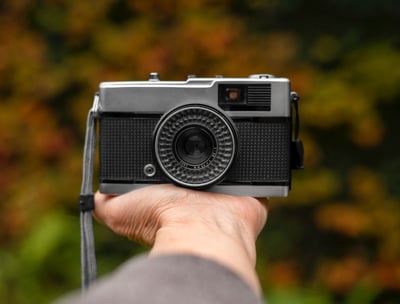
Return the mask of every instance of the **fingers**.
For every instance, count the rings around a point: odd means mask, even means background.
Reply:
[[[107,210],[107,203],[115,196],[103,194],[98,191],[95,194],[95,208],[92,214],[93,214],[94,217],[98,222],[105,223],[104,218],[106,217],[107,213],[106,208]]]
[[[251,228],[257,236],[266,223],[268,199],[264,198],[241,197],[186,189],[167,184],[149,186],[127,193],[118,196],[106,195],[99,192],[95,193],[95,209],[93,214],[96,219],[108,226],[115,232],[131,239],[138,240],[142,243],[151,244],[157,231],[161,226],[179,222],[193,222],[204,219],[208,222],[225,222],[228,217],[232,223],[243,222]]]
[[[262,226],[264,226],[266,222],[268,217],[269,203],[269,198],[264,197],[262,198],[257,198],[257,199],[260,203],[263,208],[264,208],[265,212],[265,217],[264,222]]]
[[[269,198],[267,197],[257,197],[256,199],[259,201],[261,205],[263,205],[268,211],[269,203]]]
[[[184,192],[184,190],[165,185],[159,185],[155,186],[149,186],[117,196],[104,195],[98,192],[95,195],[95,209],[93,213],[96,220],[105,224],[116,233],[127,237],[145,245],[151,245],[154,241],[155,235],[161,224],[161,215],[166,209],[171,208],[175,205]]]
[[[264,211],[261,217],[260,218],[260,231],[258,232],[262,232],[261,231],[265,225],[267,221],[268,217],[269,203],[269,199],[264,197],[265,198],[257,198],[258,202],[259,201],[261,206],[263,207],[263,211]]]

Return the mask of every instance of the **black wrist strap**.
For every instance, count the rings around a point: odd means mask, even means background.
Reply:
[[[299,138],[300,122],[299,107],[298,103],[300,98],[296,92],[291,92],[290,97],[292,103],[294,107],[294,116],[293,139],[291,143],[291,169],[304,169],[304,149],[302,141]]]
[[[92,210],[94,210],[93,179],[94,158],[96,143],[96,121],[95,116],[97,112],[98,100],[98,96],[96,93],[94,100],[93,106],[88,114],[83,159],[83,166],[81,192],[79,197],[80,219],[81,243],[81,281],[82,292],[88,289],[91,283],[96,280],[97,273],[97,269],[95,253],[95,249],[93,225]]]
[[[292,103],[294,107],[295,112],[294,133],[294,140],[297,140],[299,136],[300,123],[299,108],[298,104],[300,99],[300,96],[295,92],[291,92],[290,97]]]

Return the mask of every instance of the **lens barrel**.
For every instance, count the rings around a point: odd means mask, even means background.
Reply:
[[[234,160],[237,150],[237,138],[235,129],[233,124],[229,118],[215,109],[204,105],[187,105],[182,107],[176,108],[164,115],[156,126],[154,138],[154,154],[160,168],[171,181],[178,185],[196,189],[202,189],[207,188],[221,180],[229,170]]]

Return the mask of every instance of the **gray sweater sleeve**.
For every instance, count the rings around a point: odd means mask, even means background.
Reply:
[[[186,304],[204,304],[217,303],[226,304],[240,303],[259,304],[263,302],[243,280],[224,266],[213,261],[189,255],[164,255],[150,258],[144,256],[131,259],[112,274],[100,280],[94,285],[90,289],[84,297],[74,296],[65,298],[58,303],[138,303],[159,304],[163,303]]]

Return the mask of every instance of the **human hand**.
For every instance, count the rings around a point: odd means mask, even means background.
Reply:
[[[94,216],[118,234],[152,247],[151,254],[174,254],[181,253],[192,254],[216,260],[241,275],[255,290],[259,290],[259,284],[254,269],[256,258],[255,241],[266,221],[267,214],[266,199],[260,200],[254,198],[233,196],[214,193],[190,190],[170,185],[157,185],[145,187],[119,196],[113,196],[96,193]]]

